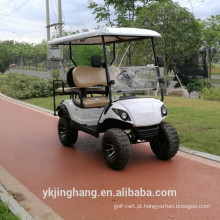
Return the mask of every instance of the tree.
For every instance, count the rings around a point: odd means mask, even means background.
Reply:
[[[144,7],[139,11],[138,16],[135,23],[136,26],[142,28],[151,29],[159,32],[162,36],[158,43],[160,43],[157,48],[158,48],[158,54],[163,55],[164,57],[164,75],[166,79],[166,77],[170,68],[174,67],[176,60],[182,60],[189,55],[196,54],[201,44],[201,38],[200,27],[199,23],[189,11],[185,8],[180,7],[178,3],[174,3],[170,0],[162,2],[150,4]]]
[[[89,4],[88,8],[89,8],[93,10],[92,14],[96,14],[95,20],[96,19],[98,23],[101,22],[105,21],[107,26],[113,26],[114,24],[112,20],[112,15],[110,11],[111,1],[107,0],[104,0],[104,4],[99,4],[94,1],[90,0],[89,0]]]
[[[44,40],[42,43],[34,45],[33,46],[32,50],[30,52],[32,56],[32,60],[34,63],[37,69],[37,67],[38,67],[40,63],[45,63],[45,62],[47,58],[47,53],[46,55],[47,48],[47,44]]]
[[[138,12],[142,7],[154,2],[163,2],[168,0],[103,0],[103,4],[99,4],[94,1],[90,0],[89,0],[89,4],[88,8],[92,9],[94,14],[96,15],[95,19],[100,23],[101,22],[106,24],[103,24],[107,26],[128,27],[132,27],[137,16]],[[132,50],[131,52],[130,46],[127,53],[127,64],[131,66],[131,56]],[[124,45],[124,49],[122,45],[121,47],[121,51],[125,52],[126,48],[128,48],[129,44]]]
[[[204,80],[198,79],[194,79],[192,80],[188,83],[186,87],[189,93],[189,97],[190,97],[190,93],[194,91],[201,92],[201,91],[204,87],[209,88],[211,88],[211,84],[208,82]]]
[[[11,48],[13,56],[13,63],[17,64],[23,67],[27,67],[34,66],[37,68],[38,68],[39,64],[44,65],[45,65],[47,54],[47,44],[45,40],[38,44],[32,44],[24,42],[21,43],[15,42],[14,41],[12,46],[11,44]]]
[[[182,84],[186,86],[192,79],[204,78],[208,78],[208,72],[206,58],[206,51],[205,47],[201,47],[197,53],[190,56],[188,56],[181,62],[176,61],[175,68],[175,74],[178,74],[179,79],[180,79]]]
[[[4,42],[0,42],[0,72],[4,73],[9,67],[13,59],[13,54],[11,48],[13,47],[11,47],[13,43],[13,41],[2,41]]]
[[[90,66],[91,64],[91,59],[92,55],[101,55],[99,56],[103,57],[103,54],[102,47],[95,45],[88,45],[84,46],[78,45],[73,48],[74,57],[73,58],[77,65],[82,66]]]
[[[90,0],[89,0],[89,4],[88,8],[92,9],[94,14],[96,15],[95,19],[99,22],[106,22],[105,24],[106,26],[131,27],[137,15],[139,8],[145,6],[150,3],[155,2],[163,2],[167,0],[103,0],[103,4],[99,4],[94,1]]]
[[[215,15],[217,16],[212,16],[204,21],[201,21],[202,29],[202,38],[205,48],[206,46],[208,64],[209,68],[208,69],[208,75],[209,81],[211,78],[211,66],[214,55],[218,48],[220,48],[220,15]]]
[[[103,60],[103,49],[101,46],[95,45],[88,45],[84,46],[80,45],[74,45],[72,46],[72,50],[73,60],[75,61],[77,65],[82,66],[90,66],[91,64],[91,59],[92,55],[100,55]],[[69,47],[65,46],[67,47],[64,47],[64,64],[69,67],[73,65],[72,61],[70,61],[70,54]],[[78,30],[74,32],[68,32],[64,31],[62,36],[66,36],[80,33]],[[88,32],[88,29],[82,29],[83,32]]]
[[[20,65],[23,67],[29,67],[29,69],[31,65],[36,67],[37,69],[39,65],[45,65],[47,54],[47,45],[46,41],[42,41],[41,43],[37,44],[32,44],[24,42],[21,43],[12,41],[2,41],[4,42],[0,42],[0,71],[3,72],[9,67],[11,63],[18,64],[16,65]]]

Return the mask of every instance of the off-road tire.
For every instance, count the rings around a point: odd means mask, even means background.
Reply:
[[[71,127],[70,128],[69,119],[64,118],[60,117],[58,123],[58,134],[60,141],[64,146],[68,147],[72,147],[75,142],[77,141],[78,135],[78,130]]]
[[[175,128],[170,124],[166,122],[161,122],[160,126],[159,127],[159,136],[150,141],[151,148],[154,153],[159,159],[164,160],[168,160],[174,156],[177,152],[179,148],[179,139],[178,134]]]
[[[107,130],[104,135],[102,141],[102,147],[104,158],[106,162],[109,167],[116,170],[120,170],[124,168],[129,162],[131,157],[131,148],[129,139],[125,132],[122,130],[117,128],[114,128]]]

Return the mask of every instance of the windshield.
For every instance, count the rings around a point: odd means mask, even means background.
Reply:
[[[117,45],[115,50],[116,52],[114,57],[113,49],[110,47],[107,49],[109,62],[114,59],[113,66],[109,66],[109,71],[110,79],[115,81],[115,84],[111,86],[112,93],[124,93],[129,95],[136,94],[140,94],[155,95],[159,88],[158,81],[158,72],[156,71],[155,60],[155,56],[152,45],[152,39],[147,39],[137,42],[127,42]]]
[[[115,93],[126,93],[143,94],[154,95],[156,91],[158,88],[158,79],[157,75],[156,68],[155,66],[136,66],[132,67],[128,66],[130,67],[109,67],[110,78],[116,82],[113,86],[112,84],[112,92]]]

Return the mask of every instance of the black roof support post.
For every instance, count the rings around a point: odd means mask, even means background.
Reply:
[[[164,99],[163,86],[163,85],[160,74],[160,70],[158,65],[158,61],[157,59],[155,47],[154,43],[154,39],[152,38],[151,38],[153,50],[155,61],[155,63],[157,75],[159,78],[160,91],[161,95],[161,101],[165,100]]]
[[[111,66],[115,59],[115,41],[113,44],[113,58],[110,64],[110,66]]]
[[[72,56],[72,50],[71,41],[69,44],[69,50],[70,54],[68,55],[70,55],[70,59],[76,67],[77,65],[73,59]]]
[[[155,66],[158,66],[158,64],[157,60],[155,47],[154,43],[154,39],[152,38],[151,37],[153,51],[154,55],[155,62]]]
[[[105,68],[107,83],[108,92],[109,96],[110,103],[112,103],[112,99],[111,86],[110,78],[108,68],[107,58],[106,51],[106,46],[104,36],[102,36],[103,52],[104,54]]]

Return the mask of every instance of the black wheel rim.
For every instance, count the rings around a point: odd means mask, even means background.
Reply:
[[[63,123],[60,123],[59,128],[59,132],[60,136],[62,139],[65,138],[66,134],[67,134],[65,126],[64,127]]]
[[[106,142],[105,145],[104,153],[106,158],[111,161],[114,160],[114,159],[116,155],[115,146],[112,144],[108,142]]]

